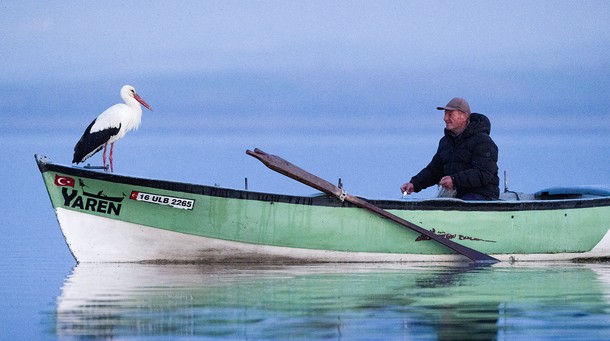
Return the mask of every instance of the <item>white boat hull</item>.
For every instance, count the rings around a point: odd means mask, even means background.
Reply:
[[[463,260],[462,256],[452,255],[391,254],[387,253],[347,252],[269,246],[216,239],[165,230],[78,212],[57,207],[56,213],[63,233],[70,250],[77,261],[87,263],[126,262],[153,262],[165,263],[169,261],[178,263],[225,262],[283,262],[290,263],[313,262],[451,262]],[[604,237],[591,251],[582,253],[522,254],[493,254],[494,257],[502,261],[559,261],[603,257],[610,253],[610,230]]]

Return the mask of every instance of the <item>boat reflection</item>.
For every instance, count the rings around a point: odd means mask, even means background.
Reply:
[[[63,336],[104,338],[170,336],[174,339],[186,337],[241,339],[403,339],[420,338],[443,339],[495,339],[499,337],[543,337],[564,336],[579,332],[605,334],[609,329],[610,265],[552,263],[535,265],[513,265],[499,264],[489,267],[449,266],[425,264],[340,264],[280,266],[276,265],[155,265],[133,264],[81,264],[67,277],[57,300],[56,321],[56,335]]]

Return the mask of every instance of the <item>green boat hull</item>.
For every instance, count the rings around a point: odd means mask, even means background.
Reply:
[[[78,262],[259,262],[267,261],[294,262],[462,261],[467,259],[434,241],[370,212],[325,195],[309,197],[274,194],[123,176],[51,163],[46,157],[36,156],[37,162],[68,246]],[[452,199],[409,201],[368,200],[398,216],[463,245],[503,260],[556,260],[609,257],[610,250],[610,196],[584,196],[580,198],[539,200],[510,200],[487,202],[468,202]]]

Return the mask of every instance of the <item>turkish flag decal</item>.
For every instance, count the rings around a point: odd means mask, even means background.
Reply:
[[[73,178],[65,176],[55,175],[55,182],[54,180],[55,185],[60,186],[65,186],[74,187],[75,183],[75,181]]]

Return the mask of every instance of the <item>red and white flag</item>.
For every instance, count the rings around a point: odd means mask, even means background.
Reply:
[[[55,185],[60,186],[65,186],[74,187],[75,183],[75,181],[73,178],[65,176],[55,175],[55,182],[54,180]]]

